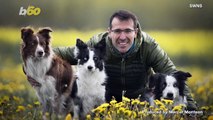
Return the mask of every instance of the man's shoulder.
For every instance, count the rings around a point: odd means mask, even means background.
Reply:
[[[97,43],[103,39],[105,39],[107,37],[108,33],[109,32],[102,32],[100,33],[95,35],[90,38],[87,44],[90,46],[92,46]]]
[[[143,42],[149,44],[150,44],[155,42],[154,38],[153,38],[147,33],[143,31],[141,31],[142,35]]]

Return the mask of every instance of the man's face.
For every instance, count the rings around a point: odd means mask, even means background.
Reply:
[[[121,21],[117,18],[116,17],[114,18],[113,19],[111,24],[112,26],[111,30],[109,27],[108,30],[110,39],[111,38],[113,46],[120,52],[122,53],[126,53],[131,47],[137,34],[137,29],[134,29],[134,23],[132,19],[127,20],[123,21]]]

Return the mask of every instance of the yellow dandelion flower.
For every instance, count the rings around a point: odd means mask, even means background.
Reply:
[[[205,91],[205,87],[204,86],[200,86],[197,90],[197,94],[203,94]]]
[[[133,99],[135,100],[132,100],[131,104],[134,105],[136,105],[140,103],[141,102],[137,99]]]
[[[210,108],[207,106],[203,106],[202,108],[201,106],[201,110],[206,111]]]
[[[100,108],[101,107],[98,107],[92,110],[93,113],[99,112]]]
[[[165,111],[169,110],[164,106],[160,106],[160,110]]]
[[[68,116],[65,117],[65,120],[72,120],[72,117],[70,113],[66,115]]]
[[[30,109],[34,108],[33,107],[33,106],[29,104],[26,106]]]
[[[130,117],[132,112],[133,111],[127,110],[126,111],[125,109],[124,114]]]
[[[154,100],[155,104],[158,106],[163,106],[163,103],[162,102],[158,100]]]
[[[4,102],[8,102],[10,100],[9,97],[10,96],[4,96],[3,99]]]
[[[116,104],[116,107],[124,107],[126,105],[122,102],[120,102]]]
[[[139,105],[144,106],[148,103],[144,101],[145,102],[140,102]]]
[[[20,102],[20,98],[16,96],[13,96],[13,98],[15,101]]]
[[[125,109],[124,107],[120,107],[118,110],[118,114],[120,114],[124,113]]]
[[[178,105],[182,108],[180,109],[186,108],[186,106],[187,105],[183,104]]]
[[[1,109],[0,112],[0,116],[3,115],[3,111]]]
[[[160,120],[164,120],[164,118],[162,114],[160,114],[158,115],[159,119]]]
[[[138,113],[139,116],[143,116],[144,112],[140,111]]]
[[[133,118],[136,118],[137,116],[136,112],[134,111],[132,112]]]
[[[95,117],[94,120],[101,120],[100,117]]]
[[[160,110],[159,108],[155,108],[154,111],[156,111],[156,112]]]
[[[112,115],[107,115],[105,118],[105,120],[113,120],[111,116]]]
[[[117,103],[117,101],[115,100],[113,100],[109,102],[111,103],[109,104],[113,105]]]
[[[88,114],[86,117],[86,120],[91,120],[91,115]]]
[[[25,111],[25,107],[23,106],[18,106],[16,112],[18,112]]]
[[[154,106],[149,106],[150,111],[151,110],[154,110]]]
[[[49,114],[51,113],[47,112],[46,111],[45,116],[49,117],[51,115]]]
[[[172,105],[173,104],[173,100],[161,99],[162,102],[167,105]]]
[[[41,102],[38,101],[34,102],[35,107],[36,106],[39,106],[41,104],[39,103]]]
[[[122,101],[125,102],[130,102],[130,99],[124,96],[122,96]]]
[[[208,118],[208,120],[213,120],[213,115],[210,115]]]
[[[107,108],[109,105],[109,103],[104,103],[100,106],[103,108]]]
[[[171,110],[176,111],[181,111],[181,109],[182,111],[181,106],[173,106],[175,107]]]

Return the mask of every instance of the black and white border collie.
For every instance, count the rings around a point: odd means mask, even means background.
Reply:
[[[77,40],[74,52],[75,56],[78,61],[77,66],[77,78],[76,82],[77,86],[77,93],[76,93],[78,100],[78,104],[74,109],[74,118],[81,119],[85,119],[85,116],[94,108],[105,102],[105,86],[104,84],[107,77],[105,71],[104,64],[105,48],[106,44],[103,40],[99,42],[93,47],[88,47],[82,40],[78,39]]]
[[[188,77],[191,77],[191,74],[187,72],[179,71],[176,72],[172,74],[166,75],[168,74],[157,73],[151,76],[149,82],[149,88],[153,89],[154,98],[152,99],[157,99],[159,100],[163,98],[163,99],[167,99],[175,101],[174,102],[174,106],[178,105],[183,104],[187,105],[187,102],[186,97],[184,93],[185,85],[185,83]],[[151,104],[153,104],[152,101]]]
[[[23,41],[20,50],[24,64],[23,65],[23,69],[29,81],[29,78],[34,81],[30,81],[36,86],[32,85],[35,89],[40,102],[42,105],[43,119],[47,119],[45,113],[49,113],[51,119],[51,113],[55,113],[56,117],[60,117],[57,115],[63,115],[63,116],[70,112],[73,107],[73,103],[71,99],[71,93],[73,82],[73,74],[71,66],[60,58],[56,56],[52,50],[50,43],[51,38],[49,33],[53,31],[49,28],[43,28],[38,31],[35,34],[33,29],[29,27],[25,27],[21,29],[21,37]]]

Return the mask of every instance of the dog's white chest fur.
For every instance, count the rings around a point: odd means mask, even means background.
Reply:
[[[91,71],[86,72],[85,70],[85,72],[81,70],[81,66],[80,66],[76,69],[78,69],[77,74],[78,78],[77,82],[79,93],[78,91],[78,96],[89,96],[87,95],[92,96],[96,96],[101,95],[98,97],[103,97],[103,93],[105,93],[105,86],[102,84],[105,82],[106,76],[105,72],[103,71],[89,72]]]
[[[51,62],[52,58],[50,57],[35,61],[32,58],[28,58],[26,61],[26,65],[24,65],[24,68],[27,76],[29,76],[38,82],[43,86],[39,87],[35,87],[36,91],[40,101],[43,102],[48,99],[50,100],[54,99],[54,95],[57,93],[55,87],[56,82],[55,84],[56,79],[51,76],[46,75],[46,74],[49,70],[51,66]]]

